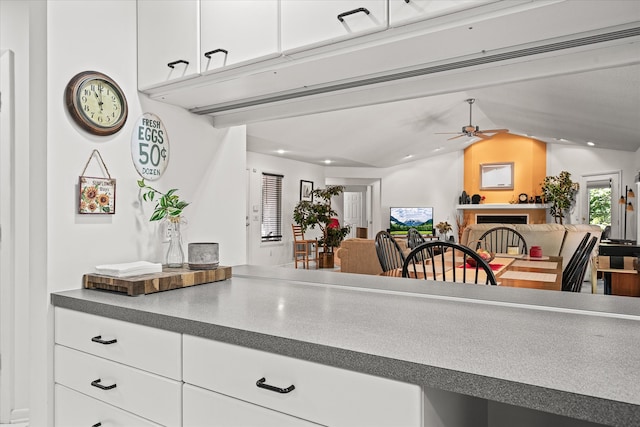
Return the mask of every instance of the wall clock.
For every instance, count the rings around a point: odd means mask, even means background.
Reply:
[[[84,71],[74,76],[66,86],[65,101],[70,114],[77,124],[85,130],[93,134],[103,136],[114,134],[120,130],[125,124],[128,112],[127,102],[122,90],[115,81],[106,75],[95,71]]]

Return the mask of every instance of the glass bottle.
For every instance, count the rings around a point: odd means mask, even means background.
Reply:
[[[182,243],[180,227],[180,217],[170,217],[169,218],[170,223],[168,224],[170,237],[170,242],[166,257],[166,265],[170,268],[179,268],[183,267],[184,259],[184,253],[182,247]]]

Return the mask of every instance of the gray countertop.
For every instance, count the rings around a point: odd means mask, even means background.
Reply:
[[[304,271],[274,267],[236,266],[230,280],[135,297],[103,291],[81,289],[54,293],[51,300],[54,305],[245,346],[338,367],[599,423],[620,426],[640,425],[640,300],[631,298],[473,285],[428,283],[422,281],[320,271]]]

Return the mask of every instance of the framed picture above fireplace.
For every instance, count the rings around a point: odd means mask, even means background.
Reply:
[[[514,174],[514,162],[506,162],[504,163],[490,163],[480,164],[480,190],[513,190],[514,186],[513,184]]]

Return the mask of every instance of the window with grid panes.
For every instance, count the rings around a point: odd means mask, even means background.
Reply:
[[[262,175],[262,205],[261,228],[261,239],[263,242],[282,241],[282,185],[283,175],[264,173]]]

